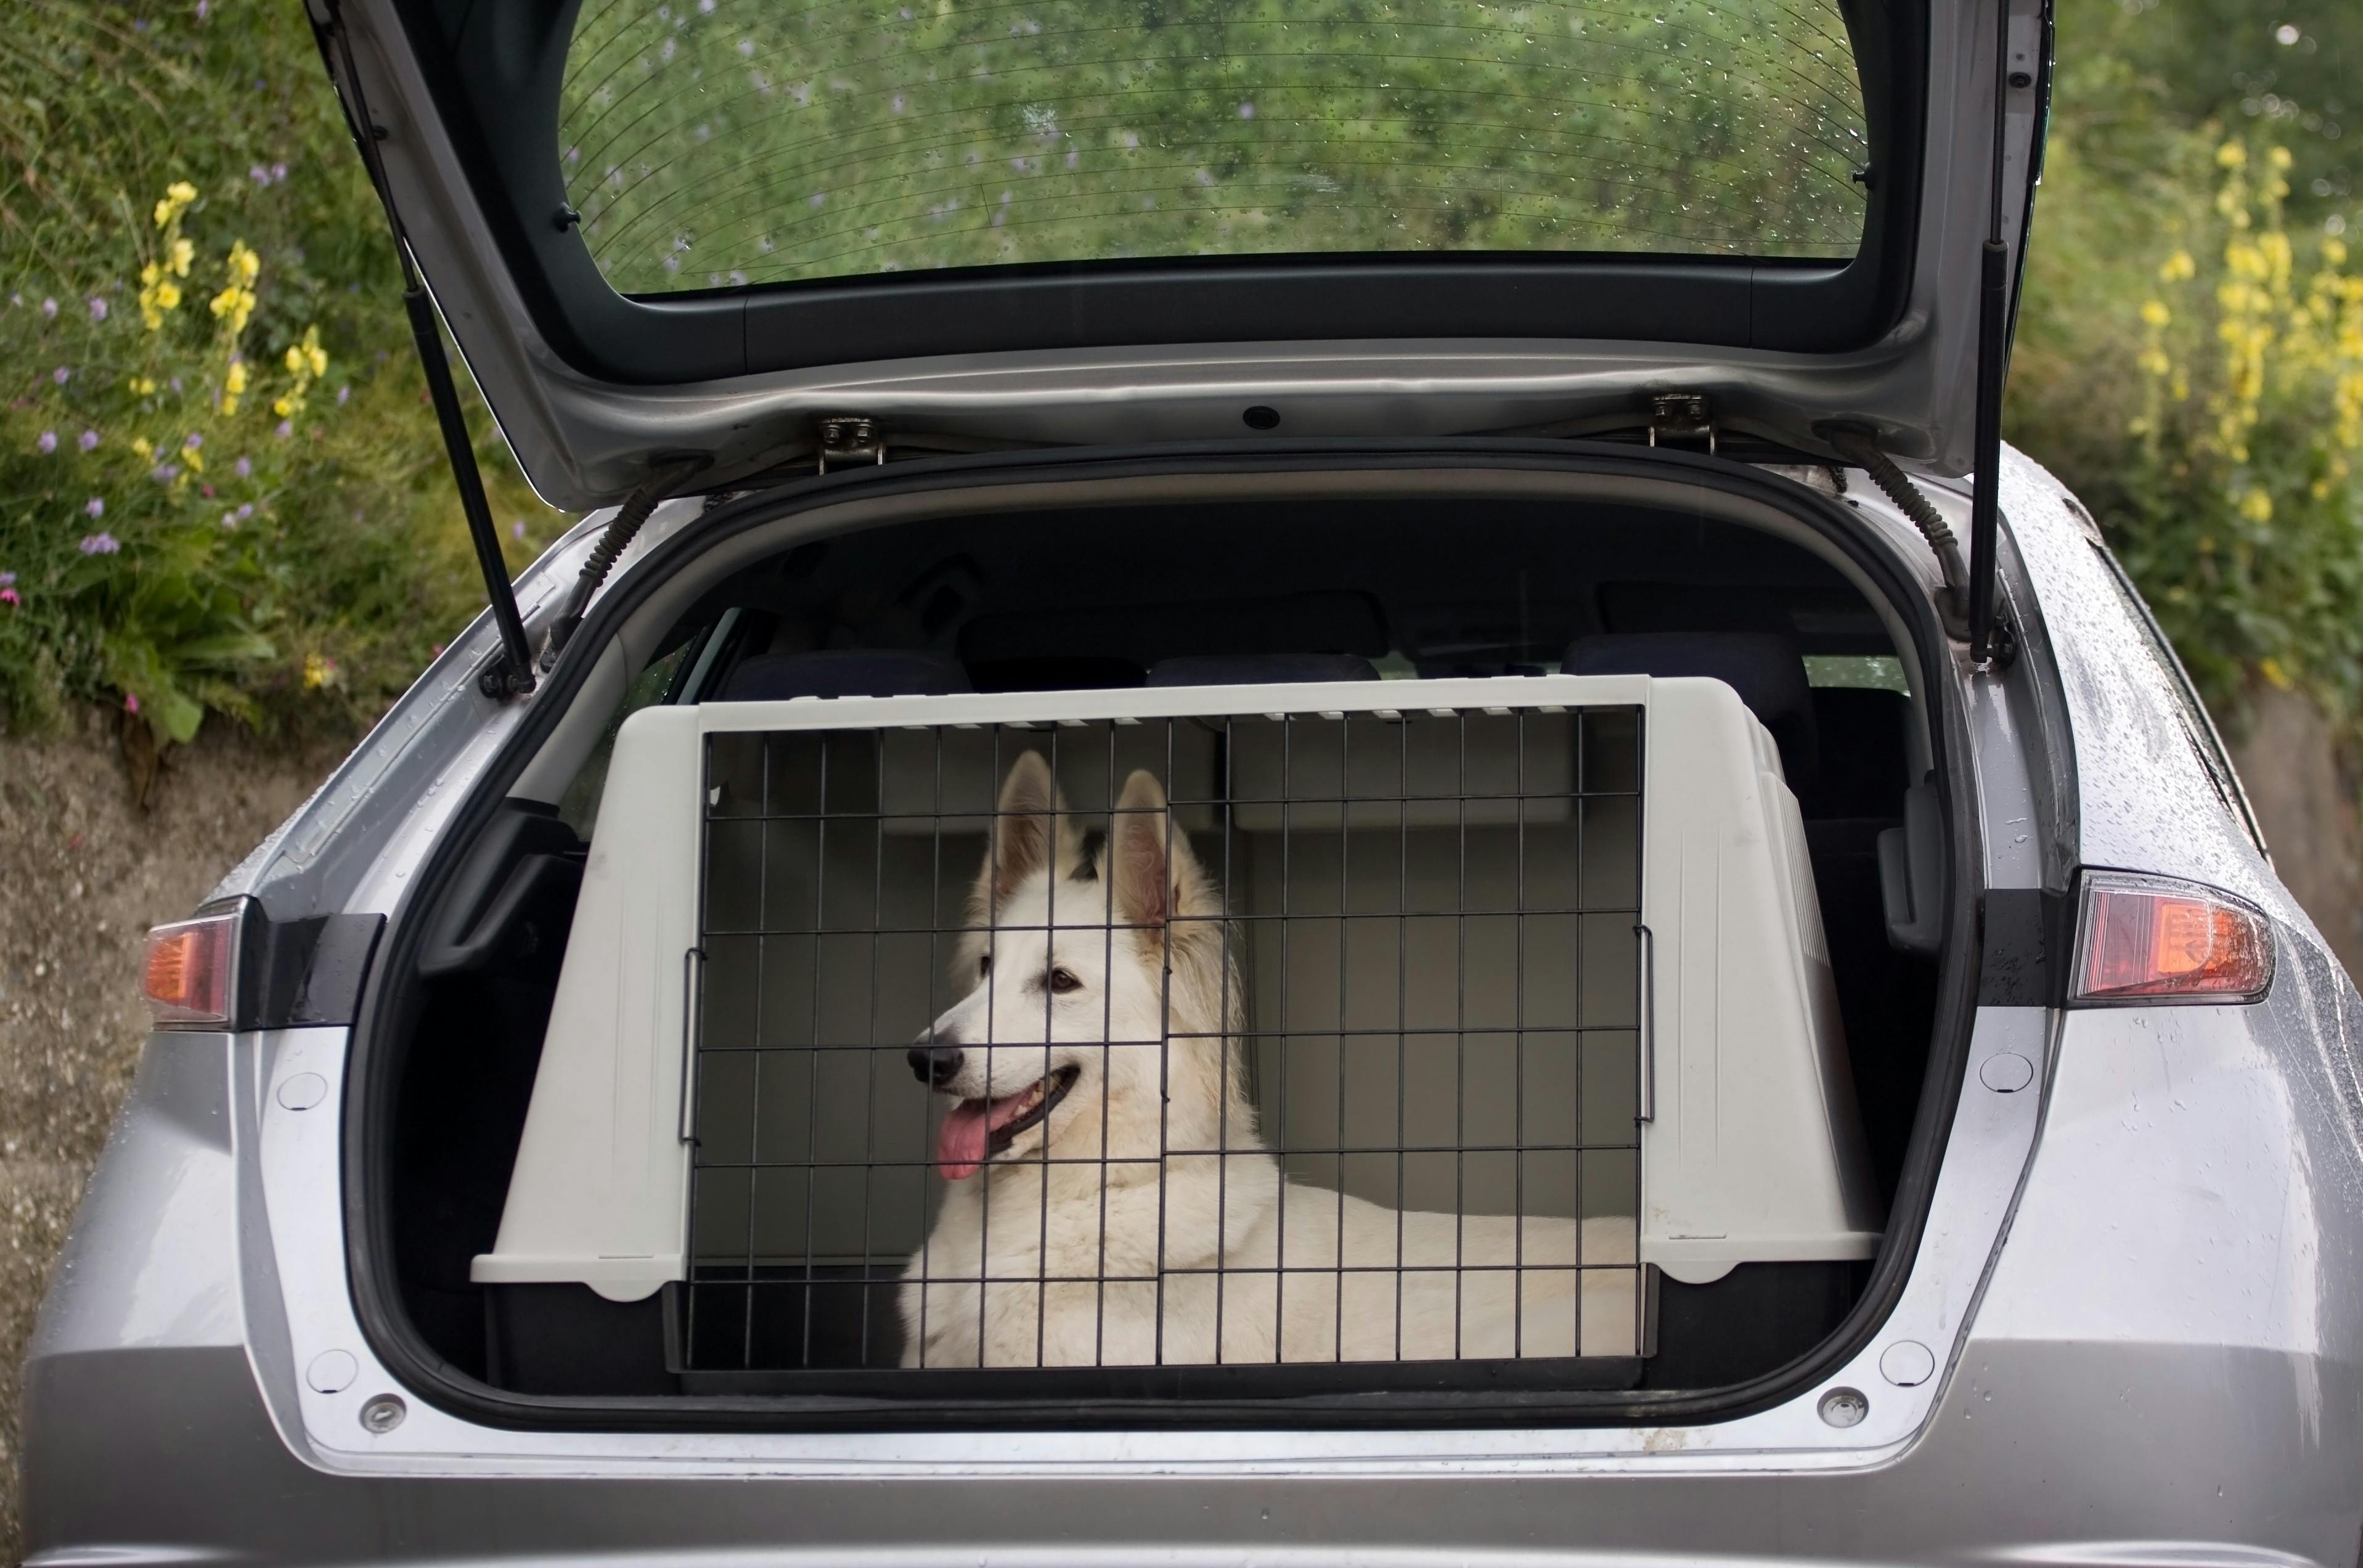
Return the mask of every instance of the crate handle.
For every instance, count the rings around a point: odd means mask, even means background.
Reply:
[[[702,1040],[702,979],[705,955],[701,948],[692,947],[684,951],[682,1056],[680,1095],[680,1123],[677,1129],[679,1141],[685,1144],[696,1144],[694,1105],[695,1073],[693,1064]]]
[[[1654,992],[1654,934],[1647,924],[1636,923],[1633,929],[1640,940],[1641,976],[1640,1017],[1641,1026],[1641,1062],[1639,1106],[1636,1120],[1645,1123],[1654,1121],[1656,1092],[1656,1042]]]

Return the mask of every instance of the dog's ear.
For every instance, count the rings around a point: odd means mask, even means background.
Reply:
[[[976,890],[978,901],[988,915],[1025,880],[1048,866],[1059,876],[1070,875],[1082,862],[1082,835],[1039,751],[1023,752],[1009,771],[1000,795],[988,852]]]
[[[1172,819],[1164,791],[1152,773],[1140,769],[1130,775],[1120,795],[1104,859],[1104,873],[1116,914],[1126,924],[1161,929],[1172,917],[1213,914],[1213,893],[1182,830]]]

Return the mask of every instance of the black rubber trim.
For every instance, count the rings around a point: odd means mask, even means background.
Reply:
[[[284,920],[271,919],[259,899],[242,899],[234,1029],[239,1031],[297,1027],[348,1026],[356,1020],[363,984],[385,919],[382,915],[335,914]]]
[[[961,491],[948,511],[972,507],[975,492],[997,484],[1217,474],[1468,471],[1480,490],[1483,473],[1510,471],[1615,475],[1697,486],[1775,506],[1840,549],[1887,597],[1910,627],[1921,679],[1933,699],[1932,758],[1942,792],[1953,872],[1927,1073],[1884,1242],[1854,1309],[1827,1340],[1784,1367],[1728,1387],[1699,1391],[1498,1391],[1430,1395],[1346,1394],[1184,1400],[1125,1397],[1114,1372],[1099,1397],[963,1399],[915,1370],[906,1397],[837,1399],[783,1396],[534,1396],[495,1389],[435,1356],[406,1321],[393,1276],[386,1125],[398,1052],[387,1040],[404,1023],[402,978],[412,973],[426,921],[410,917],[392,929],[387,956],[354,1037],[346,1084],[343,1186],[349,1279],[357,1318],[374,1354],[415,1395],[462,1419],[507,1428],[637,1430],[1112,1429],[1175,1428],[1413,1429],[1689,1424],[1734,1418],[1786,1403],[1868,1344],[1899,1298],[1917,1252],[1965,1073],[1980,961],[1977,897],[1984,858],[1969,767],[1947,763],[1970,755],[1967,712],[1947,639],[1926,593],[1843,504],[1781,476],[1704,454],[1571,442],[1437,439],[1419,443],[1358,439],[992,454],[855,468],[784,485],[725,506],[667,539],[599,602],[531,708],[510,734],[415,879],[414,909],[431,910],[509,788],[579,690],[614,630],[657,586],[697,556],[749,529],[853,497]]]
[[[2056,1006],[2063,1005],[2074,937],[2074,902],[2065,894],[2036,888],[1992,888],[1984,893],[1982,904],[1982,955],[1978,999],[1980,1006]]]
[[[664,385],[794,368],[944,354],[1259,340],[1493,337],[1666,341],[1803,352],[1848,352],[1878,340],[1902,316],[1914,262],[1926,110],[1928,0],[1842,0],[1864,96],[1870,179],[1861,248],[1843,264],[1621,252],[1203,258],[959,269],[926,275],[812,282],[644,296],[617,295],[599,272],[578,226],[551,221],[567,202],[557,125],[565,57],[581,0],[516,0],[461,6],[449,0],[385,0],[399,20],[508,274],[539,333],[576,372],[618,384]]]

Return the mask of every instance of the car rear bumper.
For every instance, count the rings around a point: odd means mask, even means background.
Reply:
[[[1291,1560],[1384,1563],[1666,1559],[1712,1562],[2347,1564],[2356,1553],[2363,1390],[2356,1367],[2309,1356],[2202,1346],[1971,1341],[1929,1431],[1901,1459],[1855,1473],[1683,1473],[1680,1452],[1663,1453],[1666,1475],[1574,1476],[1491,1473],[1481,1462],[1342,1475],[1190,1473],[1078,1478],[1048,1473],[849,1481],[845,1476],[576,1478],[337,1475],[299,1462],[270,1422],[245,1356],[231,1348],[130,1351],[47,1358],[30,1368],[25,1398],[30,1562],[630,1561],[828,1562],[1240,1564]]]

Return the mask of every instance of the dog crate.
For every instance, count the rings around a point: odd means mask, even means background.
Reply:
[[[483,1285],[582,1285],[616,1303],[663,1298],[671,1365],[692,1384],[866,1369],[888,1386],[905,1368],[1532,1362],[1576,1379],[1649,1355],[1656,1276],[1703,1284],[1746,1262],[1867,1259],[1879,1235],[1803,832],[1771,738],[1720,681],[1640,676],[1535,677],[736,703],[644,709],[619,733],[497,1242],[472,1268]]]

